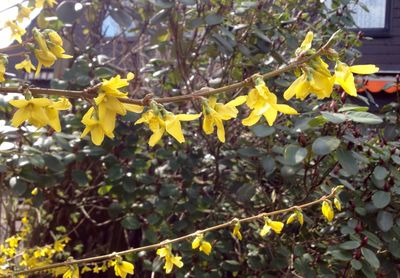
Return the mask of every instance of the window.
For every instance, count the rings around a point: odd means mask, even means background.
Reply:
[[[353,18],[355,25],[354,29],[359,29],[364,32],[368,36],[376,37],[383,36],[388,36],[390,32],[391,6],[391,0],[359,0],[359,4],[354,4],[348,7],[352,12]],[[326,3],[327,7],[331,7],[332,0],[327,0]]]

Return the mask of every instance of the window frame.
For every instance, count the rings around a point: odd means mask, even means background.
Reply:
[[[391,35],[392,15],[392,0],[386,0],[385,22],[385,24],[383,28],[351,28],[354,30],[363,32],[365,36],[373,37],[378,38],[390,37]]]

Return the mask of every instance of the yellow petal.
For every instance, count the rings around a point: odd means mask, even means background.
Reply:
[[[313,32],[309,31],[306,35],[306,36],[300,47],[302,51],[305,51],[310,49],[312,45],[313,37]]]
[[[148,143],[150,147],[152,147],[158,143],[162,137],[164,133],[165,129],[164,128],[160,128],[160,129],[153,133],[149,139],[149,141]]]
[[[217,136],[219,140],[223,143],[225,143],[225,133],[224,126],[222,120],[218,118],[214,118],[215,123],[217,127]]]
[[[330,222],[333,220],[334,216],[333,208],[332,207],[330,203],[326,201],[323,201],[322,206],[322,212],[325,218]]]
[[[278,111],[285,114],[289,114],[294,115],[299,113],[293,108],[287,105],[283,104],[277,104],[272,107],[274,108]]]
[[[175,265],[179,268],[182,268],[183,266],[183,262],[181,261],[182,257],[178,256],[173,256],[171,259],[174,265]]]
[[[10,100],[9,103],[13,106],[17,108],[21,108],[26,107],[29,103],[30,102],[24,99],[19,99],[17,100]]]
[[[258,114],[257,111],[253,110],[248,117],[242,120],[242,124],[246,126],[252,126],[258,122],[261,117],[262,116]]]
[[[369,65],[355,65],[350,67],[351,72],[358,74],[371,74],[375,73],[379,71],[379,68],[372,64],[367,64]]]
[[[247,96],[240,96],[228,102],[226,105],[230,106],[234,106],[235,107],[241,105],[245,103],[247,99]]]
[[[100,125],[95,125],[91,131],[91,139],[94,144],[98,146],[103,142],[104,138],[104,131]]]
[[[338,211],[341,211],[342,208],[340,200],[338,198],[334,198],[334,204]]]
[[[293,222],[297,219],[297,217],[296,213],[292,213],[288,218],[286,222],[288,224],[292,223]]]
[[[268,221],[268,224],[275,233],[280,234],[284,226],[284,223],[283,223],[279,221]]]
[[[207,255],[209,255],[211,253],[212,247],[210,243],[206,241],[203,240],[201,244],[201,246],[199,250],[203,252]]]
[[[168,115],[164,118],[166,118],[165,122],[165,126],[167,133],[168,133],[172,136],[180,143],[186,142],[185,141],[180,122],[178,116],[180,115],[174,116],[176,115]],[[187,116],[189,116],[189,115],[181,114]],[[194,116],[192,115],[190,115],[190,116]]]
[[[17,127],[19,127],[23,122],[29,118],[29,114],[22,108],[23,109],[19,109],[15,112],[11,121],[12,126]]]
[[[277,117],[277,110],[271,107],[271,108],[266,111],[263,115],[267,121],[270,126],[272,126],[275,121]]]
[[[198,119],[201,115],[202,114],[180,114],[176,115],[176,116],[179,121],[190,121]]]
[[[214,131],[214,122],[212,117],[211,114],[209,114],[204,116],[202,127],[204,132],[209,135],[210,133],[211,135]]]
[[[202,238],[198,236],[193,240],[192,245],[192,249],[195,249],[199,247],[202,239]]]
[[[139,105],[131,104],[127,103],[123,103],[123,105],[127,111],[128,111],[136,113],[142,113],[144,109],[144,107]]]
[[[269,225],[265,224],[260,232],[260,234],[262,237],[268,234],[269,234],[270,230],[271,232],[271,227]]]

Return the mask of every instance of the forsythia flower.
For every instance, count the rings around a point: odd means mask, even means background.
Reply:
[[[81,135],[81,139],[85,136],[90,132],[91,134],[91,138],[92,142],[96,145],[100,145],[104,139],[105,135],[111,139],[115,138],[113,132],[106,128],[105,124],[99,120],[97,113],[93,107],[91,107],[86,113],[83,117],[81,122],[86,126],[84,130]]]
[[[56,102],[54,102],[45,108],[46,109],[46,113],[49,120],[48,123],[56,132],[60,132],[61,130],[61,126],[59,118],[59,114],[58,111],[63,110],[68,110],[71,106],[71,104],[67,98],[62,97]]]
[[[242,240],[242,235],[240,231],[241,226],[240,223],[241,222],[236,222],[232,233],[232,236],[238,239],[238,240]]]
[[[9,103],[15,107],[19,108],[15,113],[12,119],[12,125],[16,127],[20,126],[26,120],[33,125],[40,128],[48,124],[57,132],[61,131],[61,128],[58,111],[63,110],[68,110],[71,106],[70,102],[64,98],[60,98],[60,101],[54,102],[46,98],[33,98],[29,100],[22,99],[18,100],[11,100]]]
[[[295,53],[297,56],[307,51],[311,48],[314,35],[313,36],[313,32],[309,31],[306,35],[306,36],[301,45],[299,48],[297,48]]]
[[[297,219],[297,220],[302,226],[304,223],[304,217],[301,211],[297,209],[288,217],[288,218],[286,222],[286,224],[290,224],[291,223]]]
[[[265,236],[265,235],[270,233],[271,229],[272,230],[277,234],[280,234],[284,226],[284,223],[277,221],[273,221],[268,217],[265,218],[265,223],[260,233],[261,236]]]
[[[5,77],[4,77],[6,70],[6,65],[8,64],[8,60],[6,55],[0,55],[0,82],[1,82],[5,81]]]
[[[68,268],[64,274],[63,273],[63,278],[79,278],[80,276],[79,271],[79,267],[76,265],[70,265],[72,266],[68,266]]]
[[[322,213],[326,219],[330,222],[333,220],[334,216],[334,212],[330,201],[323,201],[322,204]]]
[[[341,203],[339,199],[335,197],[334,200],[334,204],[338,211],[341,211],[342,209]]]
[[[57,4],[57,0],[35,0],[35,7],[38,8],[42,8],[48,6],[51,8],[56,4]]]
[[[36,186],[31,192],[32,195],[35,196],[38,194],[38,189]]]
[[[48,124],[49,120],[44,107],[51,105],[51,101],[46,98],[33,98],[29,100],[22,99],[9,101],[9,103],[18,109],[14,114],[11,122],[14,127],[18,127],[26,120],[33,125],[40,128]]]
[[[177,266],[178,268],[182,268],[183,266],[183,262],[181,261],[182,257],[173,255],[171,251],[171,245],[168,245],[168,246],[161,248],[157,250],[157,255],[161,257],[161,258],[165,257],[165,263],[164,267],[165,271],[167,274],[171,273],[172,269],[173,269],[173,265]]]
[[[70,238],[68,237],[64,237],[60,239],[55,241],[54,244],[53,249],[57,252],[62,252],[64,249],[66,245],[70,240]]]
[[[332,92],[335,79],[330,73],[328,65],[319,57],[310,62],[311,67],[308,66],[302,69],[302,75],[294,81],[284,93],[284,98],[287,100],[291,99],[294,96],[299,99],[304,100],[310,93],[314,93],[318,99],[322,99],[330,96]]]
[[[18,236],[13,236],[11,237],[6,239],[5,242],[8,243],[9,247],[12,248],[17,248],[19,244],[19,241],[22,239]]]
[[[115,127],[116,115],[126,115],[127,111],[138,113],[140,113],[144,110],[143,106],[133,104],[123,103],[117,98],[128,98],[127,93],[119,91],[120,88],[125,87],[129,85],[129,81],[133,79],[134,77],[133,73],[128,73],[126,80],[122,78],[118,75],[114,77],[109,80],[103,80],[98,92],[98,97],[95,98],[95,102],[98,107],[99,120],[104,123],[104,128],[110,133],[112,133]]]
[[[15,65],[15,69],[20,70],[20,69],[24,69],[26,72],[30,73],[32,69],[35,70],[36,68],[32,63],[28,55],[23,61]]]
[[[196,249],[199,248],[199,250],[203,252],[207,255],[209,255],[210,254],[212,249],[212,245],[208,242],[203,239],[203,234],[196,236],[192,243],[192,249]]]
[[[26,30],[20,26],[19,27],[18,23],[8,20],[7,20],[4,25],[5,28],[10,28],[10,29],[12,33],[12,39],[14,39],[18,41],[20,43],[22,43],[22,38],[21,38],[26,32]]]
[[[81,270],[81,274],[83,274],[87,272],[91,272],[92,270],[89,266],[85,265],[84,265]]]
[[[22,23],[25,18],[29,19],[30,17],[31,11],[32,13],[32,8],[24,6],[20,4],[18,4],[18,10],[17,21],[20,23]]]
[[[153,102],[150,109],[141,116],[135,123],[135,124],[147,123],[150,129],[153,133],[148,142],[151,147],[153,146],[161,139],[165,132],[166,132],[172,136],[180,143],[186,142],[185,141],[182,130],[180,121],[191,121],[199,118],[201,114],[181,114],[175,115],[164,108],[160,105]]]
[[[45,34],[42,34],[38,29],[34,28],[32,32],[35,40],[39,48],[34,50],[35,56],[39,62],[37,68],[35,75],[36,77],[40,71],[42,66],[49,67],[53,65],[57,58],[68,59],[73,57],[69,55],[63,53],[66,51],[62,48],[62,39],[58,34],[54,35],[55,31],[49,30],[51,31],[44,32]],[[47,41],[45,35],[50,39]]]
[[[349,66],[343,62],[337,61],[335,68],[335,82],[341,86],[345,92],[352,96],[357,96],[357,90],[355,85],[353,73],[360,74],[372,74],[378,72],[379,68],[374,65],[363,65]]]
[[[115,276],[124,278],[129,274],[133,275],[134,273],[134,266],[133,264],[126,261],[122,261],[122,259],[121,258],[117,258],[116,260],[111,261],[110,265],[115,267],[114,268]]]
[[[276,95],[270,92],[270,91],[262,79],[256,79],[256,86],[249,92],[246,103],[249,108],[253,109],[249,116],[242,120],[242,124],[246,126],[251,126],[257,123],[263,115],[271,127],[275,121],[277,117],[277,113],[281,112],[285,114],[298,114],[298,112],[290,106],[282,104],[277,104],[277,99]]]
[[[225,141],[225,131],[223,121],[229,120],[237,117],[238,111],[236,107],[242,104],[246,101],[246,96],[240,96],[225,104],[217,103],[216,97],[211,97],[203,102],[203,113],[204,117],[203,124],[203,129],[206,134],[213,134],[215,125],[217,128],[217,135],[219,140],[224,143]]]

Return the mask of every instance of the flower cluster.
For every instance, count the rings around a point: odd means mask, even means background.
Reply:
[[[61,98],[57,101],[53,101],[49,99],[45,98],[29,98],[27,99],[11,100],[9,103],[18,109],[14,114],[11,122],[13,126],[17,127],[26,121],[38,128],[45,127],[43,126],[49,125],[57,132],[61,131],[61,127],[60,122],[58,111],[63,110],[68,110],[71,106],[70,102],[65,98]]]
[[[316,57],[309,62],[302,65],[301,67],[301,74],[289,87],[284,93],[284,98],[288,100],[295,96],[297,98],[303,100],[311,94],[316,95],[318,99],[323,99],[331,96],[335,84],[340,85],[346,93],[352,96],[357,96],[357,91],[354,79],[353,73],[360,74],[372,74],[377,72],[380,70],[374,65],[359,65],[350,67],[346,64],[340,61],[336,54],[333,52],[334,54],[329,56],[335,59],[336,64],[333,76],[332,75],[326,62],[319,56]],[[316,51],[312,48],[313,32],[308,32],[302,44],[296,51],[297,56],[301,57],[308,54],[314,54]]]

